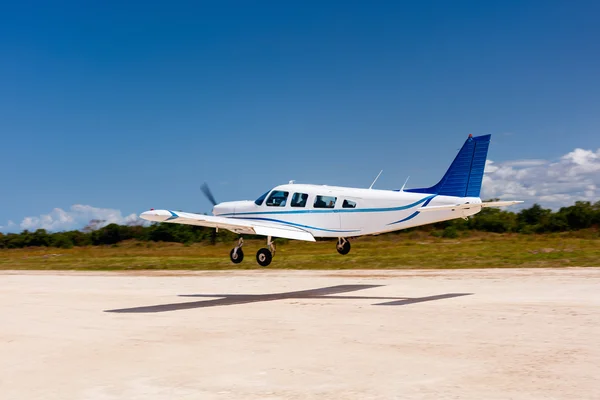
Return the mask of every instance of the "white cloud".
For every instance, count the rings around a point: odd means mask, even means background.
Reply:
[[[507,161],[498,163],[488,160],[486,164],[482,190],[482,198],[495,198],[525,200],[528,207],[535,202],[554,209],[564,206],[572,205],[576,200],[585,200],[594,202],[600,200],[600,148],[596,151],[581,149],[577,148],[561,157],[558,161],[549,161],[536,159]]]
[[[76,229],[81,229],[89,225],[97,229],[112,223],[125,225],[138,224],[145,224],[146,221],[140,220],[136,214],[132,214],[123,216],[120,210],[105,208],[99,208],[88,205],[75,204],[66,211],[60,208],[53,209],[50,213],[37,216],[33,216],[25,217],[19,225],[20,229],[33,231],[37,229],[45,229],[49,231],[58,231]],[[8,225],[0,229],[13,230],[17,225],[9,221]]]
[[[0,226],[0,231],[3,230],[10,231],[15,229],[16,225],[12,220],[9,220],[6,225],[2,226]]]

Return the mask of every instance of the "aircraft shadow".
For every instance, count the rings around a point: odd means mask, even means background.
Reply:
[[[260,294],[201,294],[179,295],[183,297],[214,298],[215,299],[180,303],[175,303],[118,309],[108,310],[104,312],[119,313],[154,313],[210,307],[235,305],[271,301],[290,299],[337,299],[344,300],[354,299],[377,300],[391,300],[386,302],[376,303],[372,305],[389,306],[399,306],[431,301],[446,299],[463,296],[471,295],[474,293],[449,293],[416,298],[402,297],[358,296],[336,295],[341,293],[345,293],[374,288],[383,286],[385,285],[339,285],[327,287],[307,290],[280,293]]]

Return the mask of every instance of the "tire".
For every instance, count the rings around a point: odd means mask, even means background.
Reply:
[[[339,254],[344,255],[348,254],[350,252],[351,246],[349,241],[347,239],[343,245],[336,244],[336,248]]]
[[[232,249],[230,253],[230,257],[231,261],[235,264],[238,264],[242,262],[244,257],[244,254],[241,248],[238,248],[234,259],[234,253],[235,249],[236,248]]]
[[[256,255],[256,259],[258,264],[263,267],[267,266],[271,263],[272,259],[272,254],[270,250],[266,248],[263,248],[259,249]]]

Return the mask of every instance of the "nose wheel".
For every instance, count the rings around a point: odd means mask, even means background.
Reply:
[[[337,243],[336,248],[339,254],[344,255],[348,254],[350,251],[351,247],[350,243],[347,239],[343,238],[339,238]]]
[[[235,264],[239,264],[243,261],[244,255],[242,248],[243,244],[243,238],[240,237],[239,242],[238,240],[238,245],[232,249],[230,253],[230,257],[231,261]]]

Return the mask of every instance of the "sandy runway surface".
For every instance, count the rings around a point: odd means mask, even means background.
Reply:
[[[584,399],[600,399],[600,268],[580,269],[541,269],[398,271],[270,271],[107,273],[43,272],[0,272],[0,400],[132,399]]]

